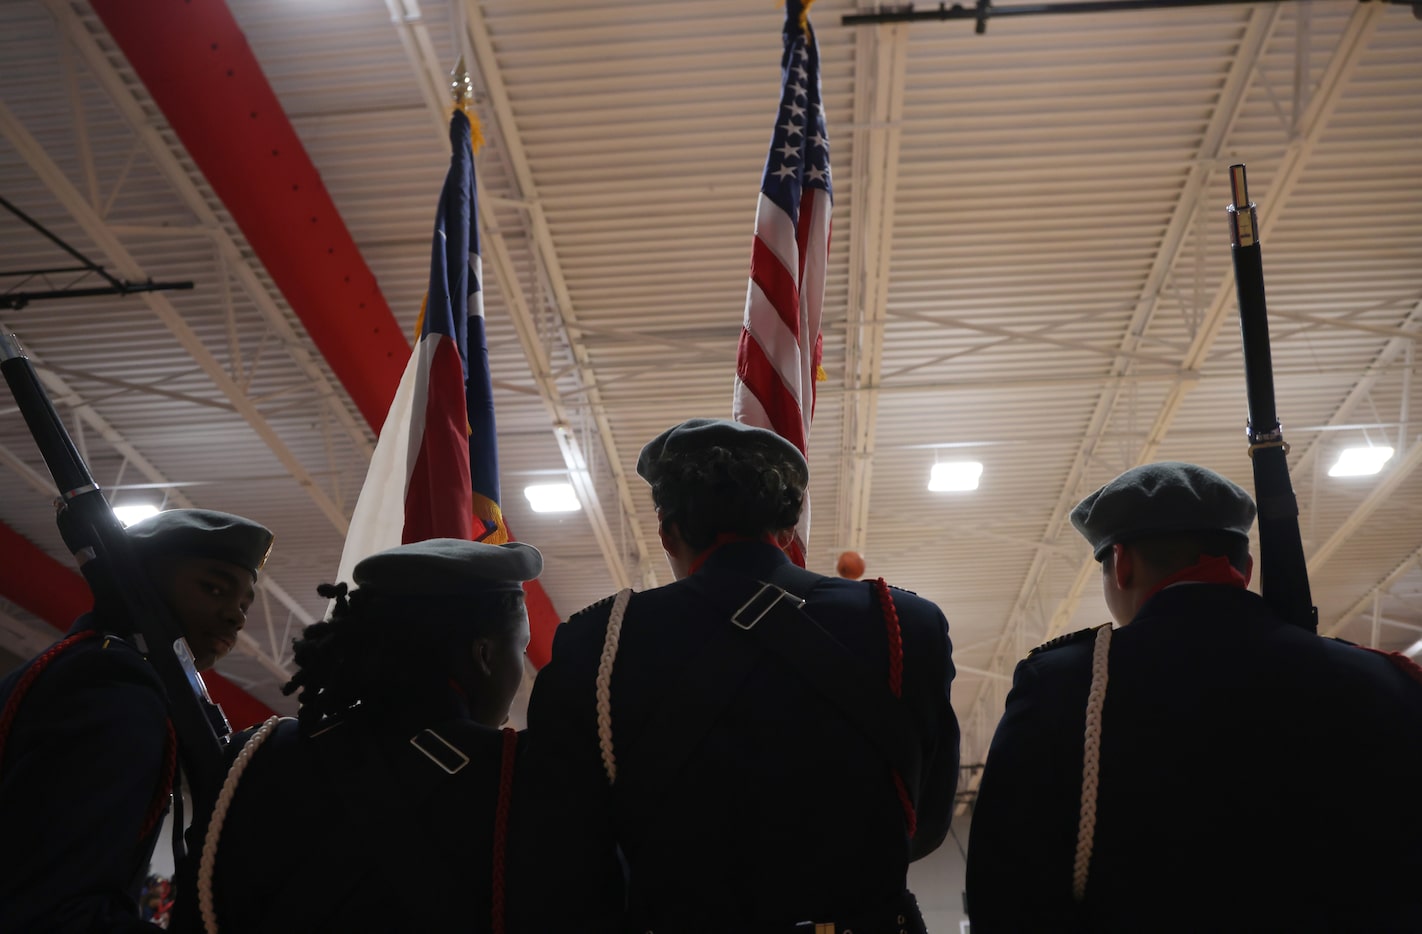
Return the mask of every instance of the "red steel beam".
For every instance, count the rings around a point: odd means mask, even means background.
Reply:
[[[222,0],[96,0],[92,5],[224,205],[368,422],[380,427],[411,350],[381,291],[238,26]]]
[[[224,0],[92,0],[92,6],[219,197],[369,425],[382,426],[410,353],[410,347],[316,169]],[[531,634],[529,657],[539,668],[548,660],[558,615],[542,586],[533,581],[527,586]]]

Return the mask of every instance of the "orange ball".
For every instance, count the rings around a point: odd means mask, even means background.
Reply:
[[[845,551],[840,554],[836,563],[836,572],[840,577],[855,580],[860,579],[864,573],[866,566],[864,558],[859,553],[852,551]]]

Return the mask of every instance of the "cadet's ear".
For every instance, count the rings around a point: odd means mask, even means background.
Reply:
[[[1252,573],[1254,569],[1254,560],[1252,555],[1248,555],[1246,559],[1246,565],[1244,571],[1245,585],[1248,586],[1252,579]]]
[[[788,549],[794,540],[795,530],[794,528],[780,530],[774,534],[774,538],[775,544],[783,551]]]
[[[1124,591],[1129,589],[1134,580],[1135,572],[1133,552],[1126,546],[1118,543],[1111,546],[1112,550],[1112,566],[1111,570],[1117,589]]]
[[[664,551],[671,555],[677,553],[682,541],[677,524],[661,520],[659,511],[659,537]]]
[[[492,675],[492,667],[493,647],[490,639],[483,637],[474,640],[471,646],[471,651],[475,665],[479,672],[486,677]]]

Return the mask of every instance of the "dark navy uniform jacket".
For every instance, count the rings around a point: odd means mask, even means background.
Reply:
[[[486,932],[490,930],[494,824],[500,779],[503,734],[467,719],[467,712],[452,699],[443,705],[425,703],[397,713],[354,715],[309,739],[303,736],[296,720],[286,719],[252,754],[221,829],[214,873],[215,908],[224,934],[317,934],[321,932]],[[186,924],[197,915],[191,894],[208,817],[203,814],[189,838],[190,857],[183,873],[181,914]],[[254,731],[236,735],[229,751],[235,757]],[[433,759],[410,742],[417,735]],[[423,732],[429,726],[439,738]]]
[[[611,682],[611,721],[619,781],[611,789],[599,753],[594,684],[612,600],[577,614],[557,630],[551,662],[540,671],[530,700],[527,776],[536,831],[520,841],[534,846],[523,892],[529,931],[676,930],[754,931],[766,926],[848,915],[887,902],[903,892],[907,863],[935,849],[948,832],[957,777],[959,733],[948,695],[953,671],[946,621],[936,605],[904,591],[893,591],[903,634],[903,694],[924,758],[916,835],[911,845],[887,759],[870,739],[777,657],[764,654],[741,683],[723,685],[730,699],[682,769],[653,793],[631,800],[619,790],[657,758],[668,737],[646,730],[663,708],[686,709],[711,701],[680,689],[707,639],[732,624],[685,580],[632,596],[627,610]],[[804,610],[863,662],[866,679],[888,678],[888,636],[870,584],[817,576]],[[713,588],[730,577],[764,579],[788,559],[770,544],[746,542],[722,546],[692,576]],[[626,922],[619,855],[628,872]]]
[[[1005,713],[991,745],[973,819],[968,857],[967,896],[974,934],[1008,931],[1422,931],[1422,689],[1383,656],[1285,624],[1254,593],[1220,584],[1179,584],[1150,597],[1133,622],[1113,633],[1103,714],[1097,819],[1084,906],[1074,906],[1071,890],[1082,781],[1084,715],[1091,678],[1092,630],[1035,653],[1019,664]]]
[[[167,794],[165,757],[168,732],[165,694],[154,670],[133,646],[114,636],[97,636],[71,646],[39,675],[23,698],[0,759],[0,931],[33,934],[158,931],[140,920],[136,899],[147,872]],[[0,706],[8,701],[27,665],[0,681]],[[96,626],[87,614],[71,627],[70,635]]]

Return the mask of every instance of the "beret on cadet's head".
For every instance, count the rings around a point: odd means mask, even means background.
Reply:
[[[441,538],[401,545],[365,558],[355,566],[352,576],[357,589],[370,593],[416,599],[466,597],[492,592],[521,590],[521,583],[536,578],[544,568],[541,553],[534,547],[523,543],[491,544],[458,539]]]
[[[773,431],[730,420],[703,418],[693,418],[666,430],[643,447],[636,465],[638,475],[650,484],[656,483],[662,464],[670,460],[694,457],[700,452],[713,447],[722,447],[732,451],[759,450],[790,465],[797,473],[801,485],[808,483],[808,468],[804,455],[791,443]]]
[[[1082,500],[1071,513],[1072,524],[1088,540],[1098,561],[1113,544],[1174,533],[1227,532],[1246,539],[1256,514],[1255,504],[1245,490],[1219,474],[1197,465],[1180,462],[1162,462],[1137,467],[1125,472]]]
[[[135,523],[124,530],[139,558],[143,560],[164,556],[196,557],[214,559],[245,568],[255,577],[266,562],[273,542],[273,533],[264,526],[243,517],[206,509],[171,509]]]

